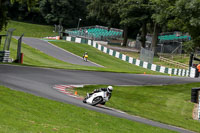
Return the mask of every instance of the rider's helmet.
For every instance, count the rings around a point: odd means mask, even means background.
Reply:
[[[112,86],[108,86],[107,89],[108,92],[111,93],[112,93],[113,87]]]
[[[87,54],[87,52],[84,53]]]

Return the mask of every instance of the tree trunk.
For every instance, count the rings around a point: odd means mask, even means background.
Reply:
[[[123,38],[124,36],[123,45],[121,46],[126,46],[127,45],[128,35],[128,26],[126,25],[125,24],[124,29]]]
[[[147,32],[146,23],[143,23],[142,27],[141,40],[141,44],[143,48],[145,48],[146,36]]]
[[[154,28],[154,30],[152,40],[151,48],[155,55],[157,54],[156,48],[157,46],[158,40],[158,36],[160,29],[157,23],[155,23]]]

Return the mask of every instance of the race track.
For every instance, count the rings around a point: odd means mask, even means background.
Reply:
[[[48,55],[63,61],[66,62],[73,64],[88,66],[89,66],[104,67],[88,60],[88,62],[84,62],[82,58],[79,56],[73,54],[52,44],[46,41],[35,38],[25,37],[23,37],[22,42],[26,44],[43,52]],[[17,39],[20,37],[13,37]]]
[[[67,85],[75,84],[79,85],[84,84],[96,84],[119,85],[152,85],[173,84],[199,82],[200,82],[200,79],[187,78],[183,77],[173,77],[165,76],[145,75],[129,74],[121,73],[113,73],[103,72],[83,71],[69,70],[51,69],[39,68],[19,66],[6,65],[0,64],[0,85],[3,85],[13,89],[22,91],[30,93],[39,96],[71,104],[100,112],[127,119],[151,125],[176,131],[184,133],[188,133],[192,132],[183,129],[171,126],[157,122],[152,121],[137,117],[122,113],[116,111],[98,107],[93,107],[82,103],[82,101],[75,99],[57,91],[52,87],[59,84],[69,84]]]

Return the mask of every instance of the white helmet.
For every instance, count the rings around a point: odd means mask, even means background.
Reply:
[[[112,86],[108,86],[107,89],[108,92],[111,93],[113,89],[113,87]]]

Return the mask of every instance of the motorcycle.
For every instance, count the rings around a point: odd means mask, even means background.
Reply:
[[[89,104],[93,106],[96,106],[98,104],[102,104],[103,105],[108,101],[110,97],[108,92],[102,91],[98,92],[96,92],[92,94],[91,95],[87,93],[87,95],[83,101],[83,103],[85,103]]]
[[[87,62],[88,55],[84,55],[83,58],[83,60]]]

